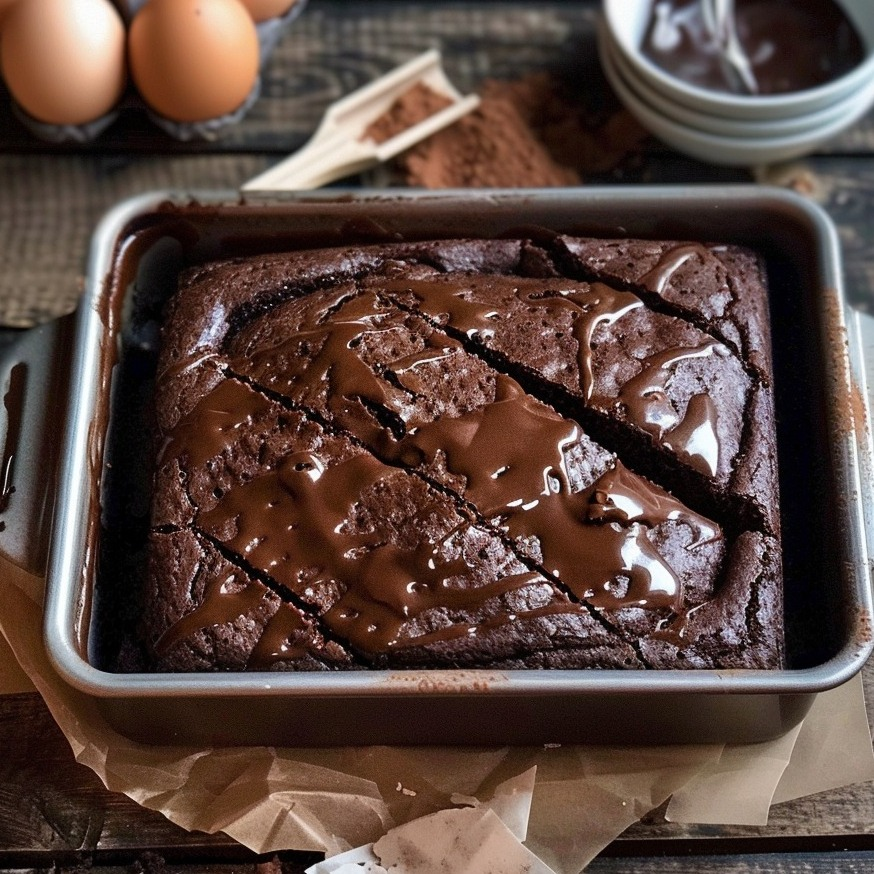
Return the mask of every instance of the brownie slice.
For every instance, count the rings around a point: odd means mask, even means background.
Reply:
[[[150,571],[145,600],[143,623],[146,645],[152,654],[154,670],[172,672],[203,671],[240,671],[250,669],[322,670],[341,667],[354,667],[354,661],[342,645],[322,637],[316,621],[285,600],[241,566],[223,555],[217,546],[191,528],[163,533],[156,531],[151,534]]]
[[[766,383],[770,380],[771,367],[768,301],[763,291],[765,271],[761,257],[749,249],[732,245],[710,245],[677,241],[611,240],[560,236],[556,239],[557,257],[573,273],[637,291],[659,306],[681,315],[718,337],[735,351]]]

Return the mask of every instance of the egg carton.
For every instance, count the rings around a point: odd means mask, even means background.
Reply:
[[[197,122],[179,122],[163,116],[151,109],[130,84],[125,95],[112,111],[86,124],[74,125],[60,125],[41,122],[28,114],[12,99],[13,113],[33,135],[44,141],[54,143],[87,143],[97,138],[113,124],[123,110],[135,109],[144,112],[154,124],[178,141],[212,141],[218,138],[224,129],[239,122],[259,99],[261,91],[261,77],[260,73],[243,103],[231,113]],[[259,44],[259,63],[262,71],[288,26],[303,12],[308,0],[297,0],[284,15],[255,23]],[[127,24],[148,0],[114,0]]]

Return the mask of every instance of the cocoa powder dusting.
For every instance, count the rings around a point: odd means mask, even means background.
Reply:
[[[487,80],[480,90],[481,104],[476,110],[412,149],[400,158],[398,164],[409,185],[431,189],[465,187],[552,187],[578,185],[587,175],[609,171],[639,147],[647,135],[627,112],[620,109],[594,130],[581,106],[564,96],[559,80],[547,73],[537,73],[515,81]]]
[[[397,98],[385,112],[365,129],[362,140],[370,139],[380,144],[421,122],[452,104],[452,100],[447,96],[435,91],[420,81]]]

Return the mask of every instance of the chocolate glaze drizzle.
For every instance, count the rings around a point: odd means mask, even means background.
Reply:
[[[343,302],[324,325],[317,316],[273,346],[229,361],[229,369],[335,430],[349,434],[363,450],[342,460],[307,451],[295,452],[260,477],[235,486],[196,517],[195,527],[294,598],[330,635],[369,657],[408,647],[450,641],[528,617],[635,607],[681,615],[684,609],[683,580],[662,555],[649,533],[667,524],[687,529],[686,549],[695,550],[722,537],[718,527],[604,453],[604,464],[584,483],[572,483],[566,458],[574,446],[588,441],[578,425],[526,394],[508,374],[496,374],[493,400],[455,415],[428,419],[417,412],[414,396],[429,389],[418,370],[461,351],[459,342],[433,330],[422,348],[385,364],[397,384],[360,356],[362,337],[397,330],[409,317],[368,292]],[[643,362],[641,373],[624,388],[622,400],[634,421],[708,468],[717,451],[712,404],[704,397],[679,417],[660,394],[677,361],[712,354],[717,343],[694,348],[669,350]],[[356,506],[412,471],[428,471],[439,461],[464,484],[454,500],[455,516],[442,530],[425,524],[434,507],[423,503],[415,526],[431,533],[412,544],[394,541],[391,532],[356,520]],[[242,383],[228,378],[200,401],[182,421],[163,449],[162,460],[185,457],[187,465],[203,465],[236,443],[242,425],[261,414],[273,401]],[[600,285],[540,299],[527,291],[524,299],[533,305],[572,309],[585,393],[591,396],[591,338],[598,324],[614,322],[643,303],[633,295]],[[523,544],[536,543],[536,561],[558,586],[530,568],[532,556],[500,578],[482,582],[464,546],[471,505],[487,525],[524,552]],[[160,644],[166,648],[199,628],[228,621],[256,607],[264,590],[210,584],[200,607],[167,632]],[[409,284],[427,312],[448,312],[453,326],[470,334],[493,330],[496,311],[455,293],[446,284],[426,281]],[[294,610],[278,611],[252,658],[259,666],[301,652],[286,641],[304,621]],[[524,589],[530,596],[507,602]]]
[[[270,402],[258,393],[244,389],[241,385],[230,380],[225,380],[199,401],[193,411],[179,422],[158,453],[157,462],[159,466],[167,460],[184,456],[189,467],[201,467],[235,442],[243,427],[271,408]]]
[[[713,354],[728,355],[728,350],[716,341],[708,340],[698,347],[669,349],[641,361],[640,373],[622,387],[618,400],[624,407],[628,421],[650,434],[655,441],[673,450],[701,473],[714,477],[719,467],[720,455],[716,407],[707,395],[694,396],[681,415],[665,392],[677,365],[684,361]],[[616,399],[596,393],[593,369],[593,338],[598,327],[618,323],[622,317],[644,305],[642,300],[630,292],[617,290],[599,282],[548,293],[526,290],[530,283],[518,285],[517,296],[531,306],[569,310],[573,315],[573,334],[577,343],[581,395],[593,406],[612,408]],[[409,289],[420,302],[423,310],[433,316],[447,314],[449,323],[469,336],[487,341],[494,331],[497,315],[492,304],[479,301],[450,283],[421,281],[388,285],[387,292],[398,294]],[[680,266],[699,251],[699,246],[678,246],[643,281],[660,291]]]
[[[323,400],[333,420],[366,442],[382,443],[386,438],[384,426],[366,412],[366,407],[392,408],[394,395],[389,384],[378,376],[354,351],[364,333],[372,335],[392,330],[398,324],[391,314],[380,310],[371,296],[362,295],[346,301],[326,324],[307,327],[282,340],[272,348],[260,349],[245,360],[231,363],[234,370],[245,373],[260,384],[299,403],[321,404]],[[403,420],[409,416],[409,411],[402,408],[394,411]]]
[[[638,375],[626,383],[620,390],[619,398],[626,408],[629,420],[652,435],[656,441],[675,451],[693,467],[706,475],[715,476],[719,462],[719,444],[716,428],[717,412],[712,399],[706,394],[695,395],[690,400],[682,417],[678,414],[666,392],[673,368],[680,361],[726,351],[724,347],[714,341],[707,341],[698,347],[670,349],[649,357]]]
[[[242,580],[242,574],[238,569],[216,577],[207,581],[201,604],[198,608],[184,616],[171,626],[167,630],[155,644],[156,653],[165,653],[171,649],[173,645],[206,626],[229,623],[249,613],[260,605],[265,595],[263,588],[249,584]],[[283,628],[284,639],[288,640],[295,629]],[[298,621],[298,627],[303,627],[303,622],[297,614],[292,614]]]
[[[666,252],[658,264],[640,278],[641,285],[647,289],[658,294],[663,293],[677,271],[691,259],[696,257],[705,261],[709,255],[708,250],[700,244],[691,243],[676,246]]]

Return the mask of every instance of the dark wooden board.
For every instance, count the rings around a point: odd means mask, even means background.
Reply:
[[[703,856],[693,855],[683,858],[645,857],[621,858],[599,857],[585,870],[590,874],[638,874],[643,871],[657,871],[663,874],[745,874],[818,874],[824,872],[847,874],[857,874],[874,871],[874,853],[866,852],[842,851],[837,847],[837,852],[823,853],[800,852],[781,855],[752,853],[748,855]]]

